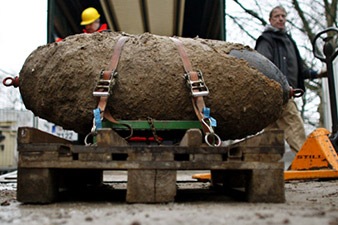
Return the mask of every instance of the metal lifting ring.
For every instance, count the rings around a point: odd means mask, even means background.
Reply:
[[[304,94],[304,90],[303,90],[299,88],[292,88],[291,86],[290,91],[290,98],[293,97],[295,98],[300,97]]]
[[[84,140],[85,146],[89,146],[92,144],[87,142],[88,136],[89,138],[92,134],[92,136],[96,136],[97,134],[97,132],[95,131],[91,131],[91,132],[87,134]]]
[[[8,77],[3,80],[3,85],[7,86],[7,87],[11,86],[18,87],[19,85],[19,78],[17,77]],[[8,82],[9,81],[11,82]]]
[[[208,146],[212,146],[219,147],[221,144],[221,140],[217,134],[215,133],[206,133],[205,137],[205,141],[207,145],[208,143]],[[213,135],[213,138],[216,138],[216,141],[214,143],[216,144],[213,144],[209,143],[208,137],[211,135]]]

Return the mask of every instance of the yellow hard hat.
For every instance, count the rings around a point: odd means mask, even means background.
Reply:
[[[82,12],[81,16],[82,20],[81,25],[87,25],[92,23],[99,18],[100,18],[100,15],[96,9],[92,7],[90,7],[86,9]]]

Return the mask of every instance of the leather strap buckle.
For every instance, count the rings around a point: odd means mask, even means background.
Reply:
[[[193,97],[206,96],[209,94],[209,90],[204,81],[202,73],[199,69],[197,72],[193,71],[194,72],[190,71],[185,74],[184,75],[185,80],[186,78],[187,85],[190,90]]]
[[[93,96],[96,97],[104,97],[104,96],[108,97],[112,88],[115,84],[116,83],[115,78],[119,77],[118,76],[118,74],[115,70],[111,71],[112,72],[102,70],[100,74],[100,77],[93,91]]]

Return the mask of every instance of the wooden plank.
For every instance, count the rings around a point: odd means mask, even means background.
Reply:
[[[83,153],[78,155],[78,160],[80,161],[87,162],[94,161],[98,161],[102,162],[111,161],[112,159],[112,155],[108,153],[98,154],[94,153]]]
[[[36,144],[21,144],[18,150],[21,151],[70,151],[74,153],[96,152],[97,153],[118,153],[141,152],[157,153],[168,152],[186,154],[228,154],[233,157],[242,156],[242,151],[245,151],[246,154],[283,154],[284,150],[284,146],[269,147],[263,146],[259,147],[247,146],[239,147],[241,146],[227,147],[206,147],[204,146],[196,148],[197,147],[179,146],[158,146],[154,145],[134,146],[87,146],[71,144],[45,143],[40,143]]]
[[[176,194],[176,171],[166,170],[128,170],[127,196],[126,197],[127,202],[132,203],[154,203],[173,202]]]
[[[174,154],[171,152],[164,152],[160,153],[156,152],[158,153],[153,153],[153,161],[174,161]]]
[[[201,146],[202,142],[202,134],[200,130],[201,129],[188,129],[184,136],[180,142],[180,146],[187,146],[191,147],[198,148]]]
[[[268,130],[258,135],[251,137],[240,142],[230,146],[228,157],[229,155],[229,160],[238,159],[245,161],[257,161],[272,162],[276,162],[282,159],[285,150],[284,143],[284,134],[282,130]],[[237,152],[238,158],[231,155]]]
[[[57,162],[59,161],[58,154],[59,153],[51,152],[20,152],[19,155],[18,166],[21,167],[22,163],[35,162]],[[37,168],[39,168],[39,166],[34,167]]]
[[[285,202],[284,173],[284,169],[252,169],[247,175],[245,182],[246,187],[245,189],[247,200],[250,202],[270,202],[281,203]],[[246,149],[243,150],[244,154],[243,159],[247,162],[271,162],[271,164],[278,163],[282,163],[283,166],[285,162],[279,162],[284,154],[284,134],[282,130],[269,130],[251,139],[247,139],[241,147],[247,148],[248,146],[265,147],[270,148],[267,150],[267,154],[263,154],[251,151],[249,151]],[[270,154],[275,153],[277,154]]]
[[[230,194],[241,199],[246,198],[244,199],[250,202],[260,202],[281,203],[285,202],[285,195],[283,175],[283,169],[269,169],[237,170],[211,170],[211,181],[214,186],[221,186]]]
[[[193,137],[189,140],[191,143],[191,147],[181,147],[185,145],[177,146],[127,146],[125,140],[120,137],[116,134],[109,136],[112,133],[109,133],[110,129],[107,130],[103,129],[99,133],[97,137],[114,144],[113,145],[105,144],[101,141],[98,141],[98,146],[91,146],[75,145],[69,146],[72,152],[80,153],[81,152],[106,152],[147,151],[152,152],[161,151],[159,152],[167,151],[179,153],[199,153],[203,154],[226,153],[231,149],[232,150],[241,147],[240,149],[245,149],[246,153],[259,153],[280,154],[283,149],[284,143],[280,139],[279,130],[269,132],[258,135],[241,142],[232,145],[227,147],[201,147],[197,148],[193,146],[197,146],[200,142],[199,138]],[[19,143],[25,144],[36,143],[40,143],[37,145],[23,145],[22,149],[26,149],[37,148],[33,151],[40,151],[43,145],[48,146],[58,143],[72,144],[71,142],[53,135],[43,132],[33,128],[19,128],[20,133]],[[267,144],[263,144],[265,139],[269,140]],[[184,138],[181,142],[187,142],[188,139]],[[276,133],[278,138],[272,136]],[[108,139],[105,135],[109,135]],[[48,137],[41,137],[45,135]]]
[[[191,161],[222,161],[223,159],[223,155],[221,154],[191,154]]]
[[[60,145],[58,144],[53,144],[39,143],[35,143],[33,144],[19,144],[18,149],[19,152],[39,152],[43,153],[44,152],[56,152],[60,149]]]
[[[88,185],[101,185],[103,182],[103,170],[95,168],[85,167],[78,167],[68,168],[60,167],[64,169],[54,170],[58,180],[57,185],[54,181],[54,186],[70,189],[74,189],[86,187]],[[75,160],[69,149],[65,149],[69,151],[66,151],[60,144],[53,146],[57,146],[56,152],[20,152],[20,160],[19,164],[22,169],[22,162],[31,161],[33,158],[26,157],[30,154],[35,156],[33,157],[35,158],[41,154],[40,160],[43,162],[48,160],[56,163],[61,164],[64,162],[72,163],[72,161],[81,161],[85,163],[89,161],[107,161],[111,160],[111,154],[96,154],[93,152],[91,152],[80,154]],[[119,141],[120,145],[122,143],[111,129],[99,131],[97,136],[98,146],[107,146],[110,144],[115,143]],[[41,195],[45,194],[42,189]],[[24,188],[27,185],[23,184]],[[74,160],[69,161],[70,158]],[[67,156],[65,161],[65,155]]]
[[[177,189],[176,185],[177,171],[175,170],[156,170],[155,185],[155,201],[158,202],[173,202],[175,198]]]
[[[156,174],[156,170],[141,170],[143,171],[135,170],[128,170],[128,175],[127,190],[126,201],[130,203],[152,203],[156,202],[155,191]]]
[[[71,143],[71,142],[67,140],[48,133],[42,131],[35,128],[29,127],[19,127],[18,132],[18,144],[38,143],[62,143],[66,144]]]
[[[181,141],[180,142],[180,146],[187,146],[195,148],[200,148],[200,147],[202,144],[202,133],[200,129],[189,129],[185,134]],[[221,161],[221,156],[218,154],[215,155],[211,153],[207,154],[200,153],[194,154],[189,153],[189,160],[194,161],[199,161],[210,160]]]
[[[177,170],[161,170],[157,169],[149,170],[142,169],[140,170],[128,170],[127,198],[127,202],[136,203],[144,203],[165,202],[169,202],[174,201],[174,197],[176,196],[176,180]],[[202,135],[199,129],[189,129],[185,134],[183,138],[180,143],[181,146],[187,146],[197,148],[202,144]],[[132,159],[144,161],[145,160],[155,160],[152,162],[158,162],[172,160],[174,159],[174,153],[166,153],[158,154],[154,155],[149,153],[132,153]]]
[[[253,161],[258,162],[277,162],[281,160],[283,156],[282,154],[244,154],[243,160],[247,162]]]
[[[199,148],[184,146],[172,146],[174,145],[166,146],[149,145],[139,146],[115,146],[105,147],[91,146],[71,145],[71,151],[75,153],[91,152],[104,153],[110,152],[115,153],[120,153],[141,152],[156,153],[169,152],[181,154],[220,154],[224,154],[228,152],[229,148],[227,147],[199,147]]]
[[[264,146],[268,147],[277,146],[284,146],[284,132],[281,130],[275,129],[277,130],[269,130],[265,131],[262,133],[252,137],[246,139],[240,142],[235,144],[236,145],[250,147],[248,146],[259,147]]]
[[[115,170],[113,169],[122,170],[134,169],[138,170],[147,169],[172,170],[214,170],[237,169],[241,170],[250,169],[267,169],[284,168],[284,162],[269,163],[271,162],[253,162],[233,161],[229,162],[209,161],[135,161],[81,161],[77,160],[69,161],[49,161],[45,160],[41,161],[31,161],[25,160],[27,161],[21,161],[20,167],[27,168],[63,168],[74,169],[78,168],[82,169],[86,169],[90,168],[92,169]]]
[[[24,203],[49,203],[55,201],[57,197],[58,187],[56,183],[57,181],[55,170],[51,169],[43,168],[22,168],[18,167],[17,191],[17,200]]]
[[[132,152],[134,153],[129,153],[128,156],[128,161],[143,161],[147,162],[149,161],[153,161],[153,154],[148,152]]]
[[[40,155],[40,162],[43,158],[42,153],[49,154],[46,152],[57,152],[56,159],[54,158],[44,157],[47,160],[51,160],[66,159],[70,160],[73,154],[78,154],[78,159],[82,161],[108,161],[112,160],[111,154],[126,154],[129,161],[134,161],[137,154],[138,160],[141,160],[140,155],[147,157],[142,160],[145,161],[153,160],[157,157],[167,155],[167,157],[163,160],[170,161],[174,160],[169,156],[178,156],[186,154],[189,162],[194,160],[201,161],[259,161],[272,162],[279,161],[283,155],[279,153],[275,154],[266,152],[265,147],[257,148],[255,153],[243,154],[248,148],[242,147],[233,148],[229,149],[220,147],[218,151],[215,151],[215,147],[198,148],[194,148],[179,146],[124,146],[120,147],[96,146],[90,147],[74,145],[52,144],[41,144],[22,144],[18,147],[19,152],[32,152],[32,159]],[[262,149],[266,153],[260,153]],[[27,158],[30,154],[26,154],[26,160]]]
[[[285,201],[284,177],[284,169],[273,169],[269,170],[263,169],[253,169],[248,175],[246,184],[246,188],[247,200],[250,202],[263,202],[284,203]]]
[[[117,134],[116,132],[109,128],[103,128],[98,130],[98,133],[96,137],[97,142],[97,146],[101,147],[118,146],[128,146],[128,142]]]
[[[126,198],[127,202],[143,203],[168,202],[174,201],[176,193],[176,170],[211,170],[213,183],[222,183],[226,187],[244,187],[248,202],[285,202],[283,172],[284,162],[278,162],[284,149],[284,141],[280,131],[265,132],[261,134],[227,147],[202,147],[202,135],[199,129],[192,129],[187,131],[179,146],[129,146],[127,142],[111,129],[99,129],[96,146],[88,146],[74,145],[68,142],[64,143],[56,136],[39,139],[32,136],[41,134],[33,129],[23,129],[21,140],[18,148],[19,152],[20,185],[20,198],[24,201],[34,201],[25,193],[30,193],[27,184],[41,182],[46,190],[40,189],[32,194],[41,194],[39,201],[51,202],[56,198],[55,187],[63,186],[74,187],[76,183],[88,184],[88,182],[101,183],[103,170],[128,170],[127,194]],[[60,180],[60,184],[55,182],[56,177]],[[52,139],[51,144],[48,138]]]
[[[259,162],[261,164],[255,168],[249,169],[243,169],[230,168],[226,170],[211,170],[211,181],[213,185],[221,185],[227,190],[235,190],[232,188],[244,188],[246,199],[250,202],[275,202],[280,203],[285,201],[283,173],[284,162],[279,162],[284,152],[284,137],[282,131],[278,130],[272,130],[247,139],[243,141],[230,146],[228,156],[228,163],[239,160],[242,165],[252,165]],[[265,163],[269,164],[273,167],[281,164],[283,167],[271,169],[260,167]]]
[[[174,201],[174,197],[176,196],[176,170],[169,170],[149,169],[144,169],[144,167],[140,167],[143,169],[135,170],[128,170],[127,194],[126,198],[127,202],[134,203],[151,203],[170,202]],[[157,154],[154,162],[158,162],[163,164],[162,160],[168,157],[173,158],[173,155],[163,154],[165,155]],[[148,154],[144,155],[138,154],[137,156],[136,154],[132,156],[136,158],[140,157],[142,161],[148,157],[152,157]]]

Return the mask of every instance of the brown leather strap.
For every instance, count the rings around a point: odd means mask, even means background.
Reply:
[[[113,75],[113,71],[115,71],[117,67],[122,50],[124,44],[128,39],[129,38],[125,36],[121,36],[118,40],[114,48],[114,51],[112,56],[111,61],[108,67],[108,70],[103,71],[102,78],[104,80],[111,80],[111,79]],[[101,111],[101,116],[105,118],[111,122],[116,124],[120,124],[125,126],[129,128],[130,132],[130,134],[126,139],[132,136],[133,134],[133,130],[131,126],[127,124],[121,123],[120,123],[114,119],[109,111],[110,110],[106,110],[107,100],[108,102],[108,96],[103,96],[99,97],[98,107]]]
[[[103,70],[103,75],[102,79],[105,80],[111,80],[112,72],[116,70],[119,60],[122,49],[122,48],[128,37],[124,36],[123,36],[119,38],[114,48],[114,51],[112,56],[111,61],[109,65],[108,70],[104,71]],[[98,108],[100,108],[102,115],[105,110],[107,103],[108,98],[107,96],[103,96],[99,98]]]
[[[111,62],[108,68],[108,71],[112,71],[116,69],[118,64],[119,59],[122,49],[123,46],[127,39],[129,39],[128,37],[124,36],[123,36],[119,38],[115,46],[113,54],[111,60]]]
[[[126,126],[129,130],[130,132],[128,136],[123,138],[127,139],[133,136],[133,131],[132,127],[128,124],[124,123],[121,123],[117,121],[111,116],[110,112],[106,110],[103,115],[106,119],[113,123],[118,124],[120,124]]]
[[[177,47],[183,63],[184,68],[186,72],[193,71],[193,69],[189,59],[182,42],[178,39],[176,38],[170,37],[171,40],[173,40]]]
[[[176,45],[184,66],[185,72],[190,74],[190,80],[193,81],[197,81],[199,80],[198,76],[198,72],[195,71],[194,72],[188,56],[186,52],[183,44],[180,40],[176,38],[170,37],[170,38]],[[196,97],[192,97],[192,101],[195,112],[198,118],[202,125],[203,130],[205,133],[210,131],[208,126],[205,126],[205,123],[201,121],[205,118],[203,112],[202,114],[203,109],[205,106],[204,100],[202,96],[198,96]],[[193,90],[194,92],[198,92],[198,90]]]

